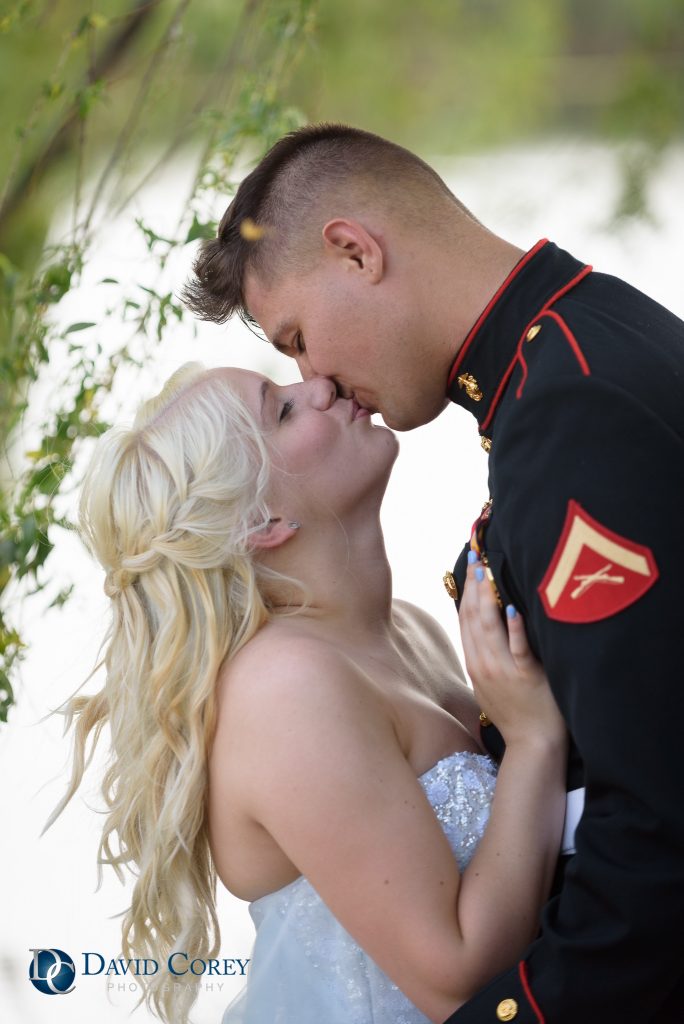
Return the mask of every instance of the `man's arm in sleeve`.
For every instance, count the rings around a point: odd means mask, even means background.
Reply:
[[[516,1024],[673,1023],[683,1018],[663,1009],[682,981],[681,924],[684,913],[684,772],[677,732],[684,722],[684,527],[684,448],[680,437],[637,399],[609,383],[591,378],[564,377],[550,385],[528,385],[502,436],[493,466],[497,497],[494,511],[512,577],[524,599],[529,634],[546,667],[556,697],[585,765],[586,804],[562,890],[545,908],[540,936],[516,967],[499,977],[449,1019],[455,1024],[515,1019]]]

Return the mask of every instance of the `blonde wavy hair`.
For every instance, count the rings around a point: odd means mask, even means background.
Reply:
[[[123,882],[123,865],[138,877],[122,925],[122,956],[164,959],[175,949],[206,959],[216,956],[221,943],[216,910],[216,874],[209,847],[207,814],[208,760],[216,719],[215,685],[219,667],[250,639],[270,615],[263,593],[266,571],[250,558],[248,538],[269,520],[265,501],[269,462],[262,437],[252,415],[222,377],[193,362],[176,371],[159,395],[142,405],[131,428],[113,427],[99,438],[81,490],[79,529],[88,549],[106,571],[105,590],[111,600],[112,616],[104,643],[105,684],[94,696],[74,696],[56,711],[65,716],[65,732],[74,726],[72,775],[66,793],[45,824],[48,829],[77,791],[105,724],[111,731],[111,762],[101,782],[107,815],[98,851],[98,864],[110,864]],[[146,1006],[168,1023],[185,1024],[196,995],[196,978],[184,985],[161,971],[141,980]],[[92,747],[86,761],[86,743],[92,732]]]

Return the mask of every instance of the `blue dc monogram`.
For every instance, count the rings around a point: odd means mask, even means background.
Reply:
[[[52,948],[32,948],[33,957],[29,969],[29,977],[34,987],[44,994],[66,994],[74,990],[75,966],[70,956],[61,950]]]

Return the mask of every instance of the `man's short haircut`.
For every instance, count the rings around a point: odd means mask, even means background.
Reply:
[[[245,303],[244,284],[248,270],[270,285],[286,271],[304,273],[314,267],[322,247],[321,228],[331,214],[337,216],[357,216],[363,209],[377,209],[379,204],[400,214],[408,225],[437,229],[445,201],[467,213],[434,170],[413,153],[372,133],[339,124],[308,125],[282,137],[242,182],[219,224],[217,237],[203,242],[182,296],[187,306],[201,318],[222,324],[235,312],[248,323],[253,323]]]

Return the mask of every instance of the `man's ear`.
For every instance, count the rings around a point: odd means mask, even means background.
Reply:
[[[379,241],[358,221],[341,218],[336,218],[327,222],[322,229],[322,236],[328,254],[346,262],[346,268],[366,275],[372,283],[376,283],[382,278],[384,270],[384,253]]]
[[[293,536],[299,528],[299,524],[286,521],[280,518],[272,518],[264,527],[250,535],[248,541],[249,547],[253,550],[262,550],[279,547]]]

